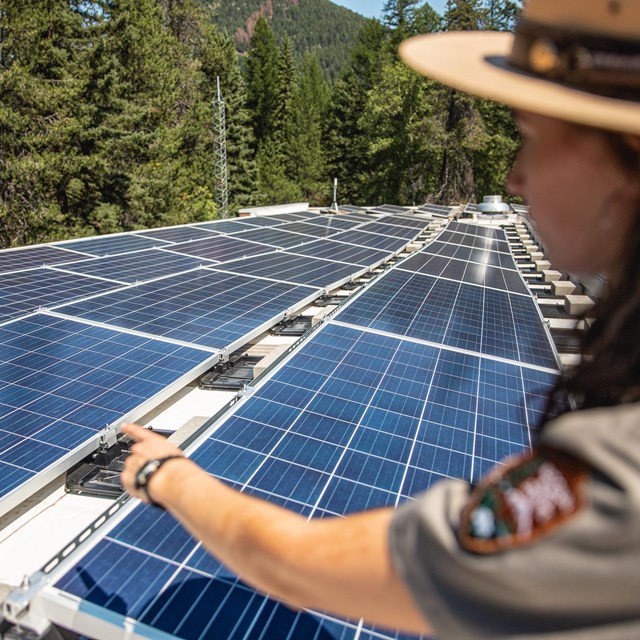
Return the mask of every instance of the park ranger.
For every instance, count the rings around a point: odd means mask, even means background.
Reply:
[[[533,451],[500,465],[475,488],[462,481],[444,481],[398,509],[379,509],[342,518],[310,520],[236,491],[209,476],[160,437],[132,424],[122,427],[136,442],[122,475],[123,486],[136,497],[162,505],[245,581],[294,606],[318,609],[411,633],[435,634],[441,639],[637,640],[640,636],[640,8],[639,0],[528,0],[514,34],[481,32],[443,33],[417,37],[402,44],[401,57],[417,71],[460,90],[512,106],[523,143],[510,175],[507,188],[528,201],[532,218],[552,263],[565,272],[604,275],[609,283],[583,346],[583,361],[559,381],[553,392]]]

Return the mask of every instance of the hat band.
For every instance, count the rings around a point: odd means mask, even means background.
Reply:
[[[607,38],[569,32],[526,20],[521,18],[516,26],[513,47],[509,60],[510,64],[522,70],[547,79],[571,85],[577,88],[612,97],[640,100],[640,41]]]

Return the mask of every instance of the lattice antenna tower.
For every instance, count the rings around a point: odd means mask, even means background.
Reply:
[[[213,121],[214,143],[214,191],[218,217],[223,218],[227,218],[229,214],[228,209],[228,175],[226,141],[226,110],[225,103],[222,97],[220,85],[220,78],[218,75],[217,80],[217,98],[213,102]]]

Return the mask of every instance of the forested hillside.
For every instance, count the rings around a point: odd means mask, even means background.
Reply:
[[[509,0],[449,0],[443,19],[428,4],[412,0],[386,0],[383,23],[366,20],[336,82],[328,82],[313,52],[296,59],[290,38],[277,39],[269,21],[258,17],[242,65],[233,39],[220,29],[210,11],[195,0],[2,0],[0,15],[0,237],[1,247],[211,219],[217,216],[213,179],[212,104],[219,75],[226,108],[230,209],[303,200],[315,205],[330,205],[332,178],[339,178],[339,201],[354,204],[461,202],[500,192],[518,142],[509,110],[461,95],[413,73],[397,58],[397,44],[408,35],[442,29],[510,28],[518,4]]]
[[[279,43],[285,35],[290,39],[295,57],[299,60],[307,52],[315,55],[321,68],[329,79],[333,80],[338,76],[365,21],[361,16],[328,0],[229,0],[214,2],[210,0],[202,0],[206,5],[211,6],[214,20],[219,27],[233,36],[240,52],[246,52],[250,45],[258,18],[262,16],[268,20]]]

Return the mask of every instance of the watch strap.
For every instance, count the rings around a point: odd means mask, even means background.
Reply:
[[[135,478],[135,489],[143,492],[150,504],[158,507],[163,508],[160,504],[153,500],[149,493],[148,489],[149,483],[154,474],[167,462],[170,460],[185,457],[181,454],[174,454],[163,457],[150,460],[144,463],[136,473]]]

